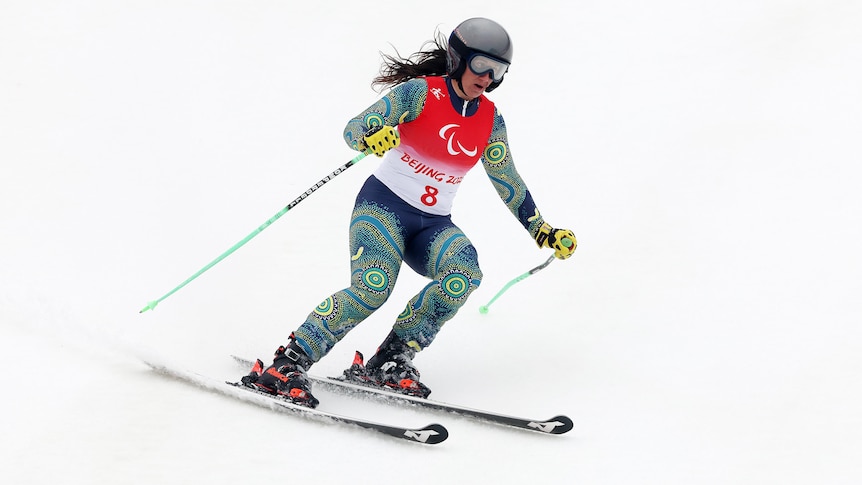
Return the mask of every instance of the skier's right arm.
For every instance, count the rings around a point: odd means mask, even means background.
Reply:
[[[365,136],[373,129],[380,126],[394,127],[401,123],[408,122],[415,120],[421,112],[427,95],[427,82],[423,79],[413,79],[392,88],[386,95],[355,117],[348,121],[343,134],[345,142],[353,149],[359,151],[364,151],[366,147]]]

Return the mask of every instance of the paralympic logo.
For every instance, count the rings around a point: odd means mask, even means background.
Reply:
[[[473,158],[478,153],[478,149],[476,146],[471,150],[466,149],[459,141],[454,140],[454,136],[455,132],[453,131],[447,135],[450,129],[461,127],[457,124],[447,124],[440,129],[439,134],[441,139],[447,140],[447,148],[449,155],[456,156],[463,153]],[[460,150],[460,151],[455,148],[455,143]]]

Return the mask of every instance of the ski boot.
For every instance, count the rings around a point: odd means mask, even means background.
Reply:
[[[392,391],[417,397],[426,398],[430,395],[431,391],[428,387],[419,381],[420,374],[417,368],[413,365],[412,361],[418,349],[410,346],[398,337],[393,329],[378,349],[375,355],[371,357],[365,366],[364,370],[368,379],[375,381],[377,385]],[[354,368],[352,365],[345,373]]]
[[[265,368],[263,362],[258,358],[250,373],[241,379],[243,385],[269,394],[281,396],[293,403],[304,406],[314,408],[320,403],[311,393],[311,384],[307,378],[306,371],[313,363],[295,341],[291,339],[287,347],[281,346],[276,350],[272,365]]]

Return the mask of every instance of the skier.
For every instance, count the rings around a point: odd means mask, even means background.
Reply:
[[[485,94],[500,86],[512,60],[513,46],[506,29],[487,18],[471,18],[456,26],[447,41],[438,34],[430,47],[407,58],[386,56],[374,84],[391,88],[385,96],[347,123],[343,136],[351,149],[372,152],[383,160],[358,193],[350,222],[351,285],[327,297],[290,336],[288,345],[278,348],[272,365],[265,367],[259,359],[250,374],[241,379],[245,385],[284,396],[298,404],[315,407],[319,402],[312,394],[306,371],[328,353],[349,331],[383,305],[393,290],[402,262],[431,280],[404,308],[387,337],[365,365],[359,352],[353,365],[345,371],[345,378],[426,398],[431,391],[419,380],[420,374],[412,362],[416,353],[430,345],[444,323],[451,319],[482,280],[476,251],[467,236],[451,220],[450,209],[462,178],[479,160],[502,200],[539,246],[553,249],[558,259],[570,258],[578,244],[571,230],[555,228],[544,221],[511,158],[504,119]]]

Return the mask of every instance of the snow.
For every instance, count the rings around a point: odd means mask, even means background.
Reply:
[[[140,2],[8,0],[0,4],[0,363],[6,379],[0,426],[0,482],[11,483],[125,484],[408,481],[414,483],[726,484],[856,484],[862,480],[860,251],[859,135],[862,131],[862,4],[847,1],[733,0],[725,2],[597,1],[397,3],[186,0]],[[506,117],[514,158],[547,220],[576,232],[581,245],[572,260],[558,261],[514,286],[482,316],[478,311],[505,283],[546,259],[509,214],[479,168],[465,178],[453,215],[479,249],[485,279],[463,310],[416,361],[437,399],[541,419],[563,412],[575,419],[575,430],[559,438],[512,431],[463,419],[321,393],[325,410],[417,426],[439,421],[449,427],[450,439],[436,448],[401,442],[356,429],[295,419],[164,378],[141,364],[146,357],[219,377],[241,376],[229,354],[267,358],[322,298],[348,283],[347,227],[353,196],[377,163],[369,158],[340,175],[232,255],[150,311],[137,313],[240,240],[320,179],[354,156],[339,138],[345,122],[379,96],[369,86],[382,52],[413,52],[438,29],[448,33],[460,20],[477,15],[492,17],[507,27],[515,42],[515,62],[503,86],[491,95]],[[423,280],[404,269],[392,299],[313,368],[319,374],[339,373],[357,349],[370,353]]]

